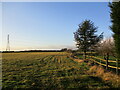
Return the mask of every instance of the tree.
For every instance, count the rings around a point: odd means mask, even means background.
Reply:
[[[93,22],[89,20],[86,20],[82,22],[82,23],[78,25],[79,27],[77,31],[75,33],[74,31],[74,36],[76,43],[76,45],[78,49],[83,51],[84,53],[85,58],[84,56],[85,60],[86,58],[86,54],[87,50],[89,50],[100,41],[103,37],[103,33],[102,32],[100,36],[99,34],[99,36],[95,34],[97,31],[97,27],[95,27]]]
[[[68,48],[62,48],[61,51],[63,51],[63,52],[68,50],[66,49]]]
[[[109,28],[111,29],[113,33],[113,37],[115,42],[115,47],[118,59],[120,59],[120,1],[118,2],[113,2],[109,4],[109,6],[111,10],[110,14],[111,18],[112,26]]]
[[[117,59],[118,57],[117,62],[117,67],[116,72],[118,75],[118,66],[119,62],[118,62],[120,59],[120,1],[118,2],[113,2],[109,4],[110,10],[111,8],[111,13],[110,13],[112,25],[110,28],[113,32],[113,36],[115,43],[115,48],[117,55]]]
[[[109,38],[107,39],[106,39],[102,41],[97,44],[96,53],[97,51],[100,55],[104,56],[103,57],[106,61],[106,69],[108,69],[108,63],[109,57],[110,55],[115,56],[114,45],[114,43],[113,38]]]

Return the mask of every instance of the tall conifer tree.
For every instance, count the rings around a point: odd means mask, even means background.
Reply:
[[[116,64],[117,68],[116,67],[116,72],[118,75],[118,69],[120,58],[120,1],[118,2],[113,2],[109,4],[109,6],[111,10],[110,14],[111,18],[112,26],[110,27],[113,32],[113,36],[115,44],[115,47],[117,55],[117,60]]]
[[[117,54],[117,56],[120,60],[120,1],[118,2],[113,2],[109,4],[109,6],[111,10],[110,14],[111,18],[112,26],[110,27],[113,33],[113,37],[115,42],[115,46]]]
[[[77,31],[75,33],[74,31],[74,36],[76,43],[76,45],[78,49],[83,51],[84,52],[85,60],[86,58],[86,52],[89,50],[95,45],[103,38],[103,34],[99,35],[99,36],[95,34],[97,31],[97,27],[95,27],[93,22],[89,20],[87,20],[83,21],[80,25],[79,23],[79,27]]]

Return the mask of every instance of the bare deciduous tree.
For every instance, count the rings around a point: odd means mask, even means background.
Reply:
[[[98,44],[97,45],[96,51],[101,55],[103,56],[106,61],[106,69],[108,69],[108,64],[109,56],[111,55],[115,57],[116,56],[115,51],[114,47],[115,49],[114,40],[112,38],[108,38],[108,39],[102,41]]]

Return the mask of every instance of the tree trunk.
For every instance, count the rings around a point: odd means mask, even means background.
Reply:
[[[109,62],[108,64],[109,57],[109,53],[107,53],[106,56],[106,68],[108,71],[108,66]]]
[[[86,51],[84,51],[84,59],[86,59]]]
[[[118,59],[116,59],[116,73],[118,76]]]

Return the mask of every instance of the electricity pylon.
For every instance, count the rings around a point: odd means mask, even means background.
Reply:
[[[10,44],[9,39],[9,35],[8,33],[7,40],[7,44],[6,51],[10,51]]]

